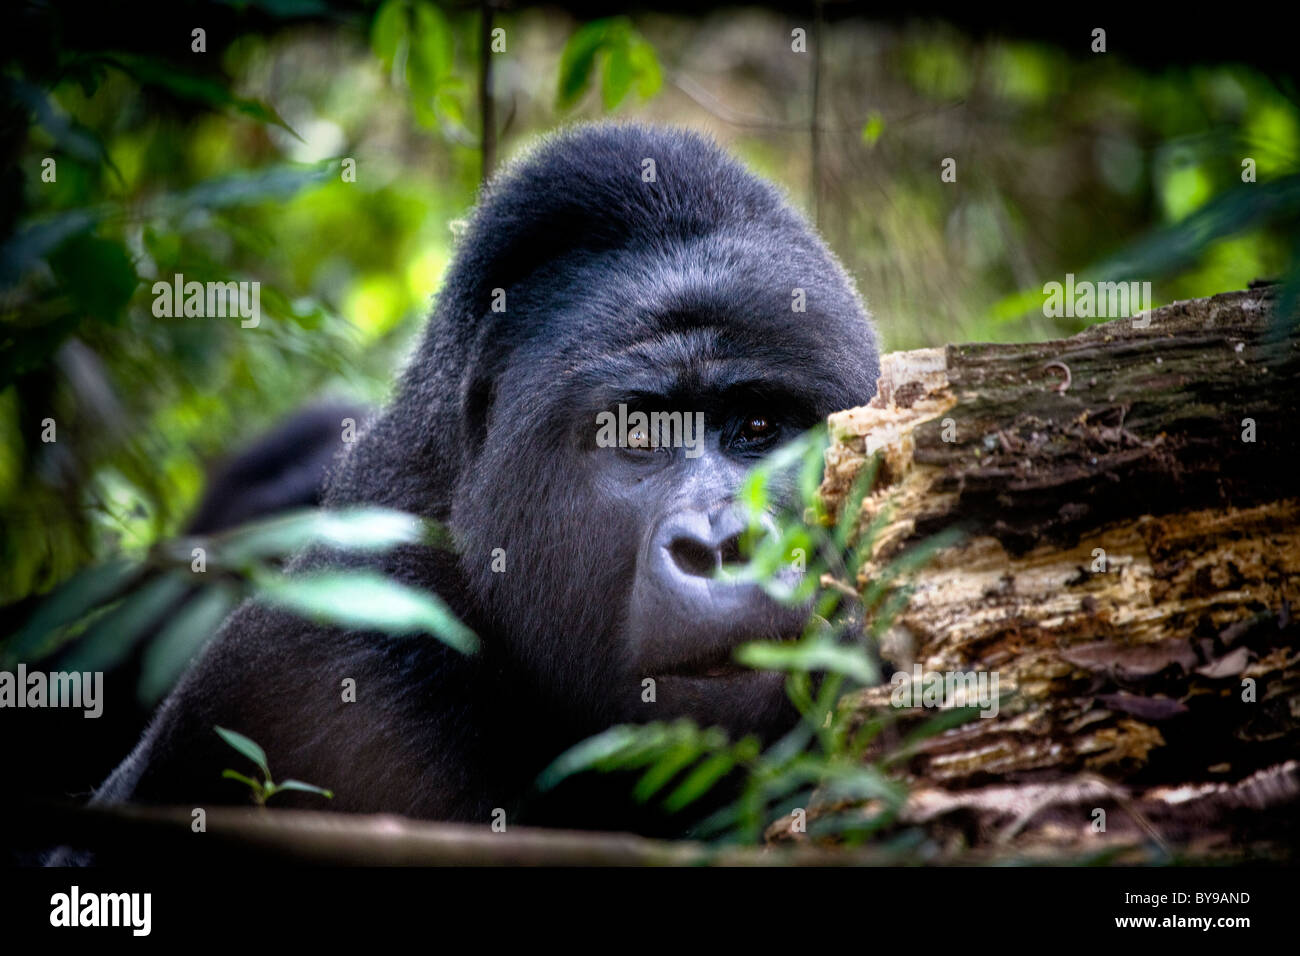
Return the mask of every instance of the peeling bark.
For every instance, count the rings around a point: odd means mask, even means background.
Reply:
[[[1300,736],[1300,643],[1293,614],[1300,597],[1300,338],[1269,319],[1270,293],[1265,288],[1179,303],[1154,311],[1145,329],[1126,319],[1097,326],[1067,340],[1019,345],[964,345],[885,356],[878,396],[867,406],[833,415],[823,495],[833,514],[844,506],[855,477],[872,456],[879,456],[875,484],[860,508],[859,527],[883,521],[857,583],[863,589],[895,558],[942,528],[958,527],[965,535],[910,578],[914,593],[883,642],[882,655],[898,671],[997,673],[1003,698],[998,713],[928,738],[904,762],[915,789],[903,822],[922,823],[946,845],[1005,847],[1020,852],[1143,848],[1202,855],[1281,852],[1297,843]],[[893,713],[905,729],[935,714],[892,707],[890,685],[861,692],[846,704],[860,714]],[[1097,808],[1108,811],[1106,832],[1094,830]]]

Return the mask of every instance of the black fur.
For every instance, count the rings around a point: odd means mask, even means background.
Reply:
[[[247,790],[219,775],[242,761],[213,733],[214,724],[234,728],[264,745],[274,774],[332,787],[335,800],[289,793],[278,804],[487,822],[494,806],[514,813],[536,772],[568,745],[614,721],[691,714],[705,722],[762,729],[788,718],[778,686],[663,676],[658,706],[640,702],[647,648],[681,655],[691,634],[654,632],[655,621],[634,620],[632,595],[648,520],[693,495],[710,508],[758,452],[733,441],[728,409],[760,402],[787,435],[872,397],[879,361],[870,322],[839,263],[777,192],[695,133],[599,124],[554,135],[504,171],[485,192],[463,238],[426,333],[386,410],[360,437],[329,484],[326,504],[375,503],[426,516],[452,528],[459,554],[409,548],[368,561],[399,580],[439,592],[482,638],[483,651],[467,658],[428,638],[395,638],[325,627],[251,603],[240,608],[162,708],[137,749],[106,782],[96,800],[185,804],[247,802]],[[643,467],[591,449],[595,412],[646,393],[708,412],[712,452],[683,470]],[[754,636],[787,627],[777,610],[753,606]],[[618,825],[596,809],[569,806],[568,824]],[[315,553],[299,556],[295,571],[355,559]],[[734,641],[736,629],[704,621],[712,642]],[[341,681],[356,678],[358,701],[342,702]],[[491,571],[492,550],[506,549],[507,572]],[[807,312],[791,311],[793,289],[806,289]],[[641,181],[645,158],[655,160],[658,182]],[[491,311],[494,288],[506,292],[506,312]]]

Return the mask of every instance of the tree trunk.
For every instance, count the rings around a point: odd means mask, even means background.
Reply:
[[[1097,852],[1131,859],[1282,854],[1297,845],[1300,784],[1300,654],[1293,612],[1300,592],[1300,336],[1270,316],[1271,293],[1264,288],[1179,303],[1151,312],[1146,328],[1132,318],[1099,325],[1069,339],[1022,345],[962,345],[885,356],[878,394],[868,406],[833,415],[823,493],[833,512],[844,507],[854,479],[870,457],[879,455],[875,485],[862,503],[859,528],[874,520],[880,529],[857,582],[864,589],[891,561],[941,528],[959,527],[965,536],[926,563],[910,580],[915,593],[881,643],[890,684],[855,695],[847,704],[863,717],[890,712],[906,728],[935,716],[924,708],[897,709],[898,696],[916,673],[983,672],[1002,694],[997,713],[924,739],[902,765],[915,786],[903,822],[923,824],[943,847],[1002,848],[1017,855]]]

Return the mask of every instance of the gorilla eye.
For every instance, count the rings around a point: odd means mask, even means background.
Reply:
[[[773,426],[767,418],[761,415],[753,415],[746,419],[740,430],[741,437],[748,441],[760,441],[770,437],[773,431]]]
[[[643,429],[639,429],[628,435],[628,446],[632,448],[645,449],[650,447],[649,435]]]

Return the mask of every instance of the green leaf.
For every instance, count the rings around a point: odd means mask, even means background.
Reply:
[[[426,0],[418,0],[413,7],[413,23],[409,41],[409,49],[406,67],[406,76],[414,104],[422,115],[432,116],[435,100],[443,81],[454,69],[454,42],[450,26],[442,12]]]
[[[267,780],[271,779],[266,755],[263,749],[255,742],[246,736],[235,731],[218,726],[213,728],[225,742],[241,754],[255,763],[262,771]]]
[[[281,165],[260,170],[254,173],[240,173],[217,179],[208,180],[181,192],[169,194],[150,204],[147,210],[149,215],[164,219],[178,219],[191,210],[200,209],[210,210],[230,206],[245,205],[275,200],[287,200],[305,188],[324,184],[336,177],[337,162],[332,159],[311,165]]]
[[[592,769],[598,764],[625,752],[643,738],[646,733],[662,734],[662,725],[616,725],[603,732],[579,742],[558,756],[537,778],[536,786],[541,792],[552,789],[565,779],[585,770]]]
[[[188,581],[178,573],[167,573],[148,582],[124,598],[120,603],[91,626],[86,636],[71,649],[62,665],[65,669],[83,671],[108,671],[130,651],[139,638],[175,606],[189,586]]]
[[[643,99],[648,99],[656,95],[662,87],[662,70],[654,47],[649,42],[634,36],[629,45],[628,54],[638,95]]]
[[[863,605],[869,609],[873,609],[896,580],[907,575],[923,566],[931,560],[937,552],[957,544],[964,536],[964,532],[958,528],[948,528],[927,538],[887,564],[871,582],[862,595]]]
[[[1275,223],[1285,223],[1300,213],[1300,174],[1292,174],[1265,182],[1239,185],[1209,200],[1180,221],[1127,244],[1113,255],[1077,273],[1076,282],[1149,280],[1185,268],[1216,243],[1229,236]],[[1042,288],[1032,288],[1009,296],[993,306],[992,314],[999,322],[1019,319],[1029,310],[1041,308],[1043,300]]]
[[[203,589],[179,610],[150,644],[143,657],[138,692],[140,700],[147,704],[154,704],[172,688],[190,661],[203,647],[222,622],[234,603],[236,596],[228,586],[215,585]]]
[[[670,813],[678,812],[704,795],[736,765],[736,758],[730,750],[724,750],[709,757],[700,763],[664,801],[663,806]]]
[[[237,780],[247,785],[256,792],[263,790],[263,785],[258,781],[237,772],[231,769],[225,769],[222,773],[222,778]]]
[[[701,755],[701,749],[697,740],[684,740],[678,742],[660,757],[642,776],[634,787],[633,796],[639,802],[644,803],[657,793],[682,771]]]
[[[116,559],[79,572],[48,595],[21,630],[13,638],[6,653],[5,662],[30,658],[51,634],[79,620],[92,610],[117,597],[135,582],[141,571],[139,566],[127,559]]]
[[[88,232],[112,213],[113,207],[108,203],[99,206],[73,210],[23,222],[8,241],[0,249],[0,284],[12,285],[33,266],[71,237]]]
[[[859,519],[863,502],[874,486],[876,476],[882,457],[881,452],[876,452],[860,468],[841,506],[841,512],[836,523],[833,540],[840,549],[847,548]],[[869,541],[872,535],[863,535],[863,539]]]
[[[568,110],[580,99],[589,85],[597,52],[601,49],[611,24],[609,18],[589,22],[581,27],[570,37],[561,54],[557,95],[557,109]]]
[[[324,572],[260,577],[257,582],[260,596],[272,603],[316,621],[348,627],[372,629],[391,634],[429,633],[463,653],[474,653],[479,644],[473,632],[458,620],[438,597],[370,571]]]
[[[847,676],[864,685],[873,685],[879,681],[878,670],[867,654],[859,648],[842,645],[821,637],[792,643],[754,642],[742,646],[736,653],[736,659],[747,666],[759,669],[783,671],[826,671]]]
[[[385,0],[376,11],[371,30],[371,49],[383,64],[386,74],[391,72],[400,47],[407,35],[408,25],[407,15],[409,7],[408,0]]]
[[[289,790],[306,792],[318,794],[324,796],[328,799],[332,799],[334,795],[333,791],[296,780],[291,779],[275,785],[277,791]]]
[[[287,556],[313,545],[359,552],[384,551],[403,544],[416,544],[430,541],[435,531],[421,518],[391,509],[374,507],[359,507],[336,510],[310,510],[245,525],[212,539],[220,561],[235,563],[261,558]]]
[[[298,134],[269,106],[259,101],[239,97],[222,81],[206,76],[188,73],[178,69],[174,63],[142,56],[115,55],[104,60],[128,74],[143,86],[152,86],[164,90],[178,98],[218,109],[228,108],[264,123],[279,126],[300,140]]]
[[[633,70],[628,46],[625,42],[606,44],[603,67],[601,89],[602,102],[606,111],[611,111],[625,98],[631,87],[633,79]]]

